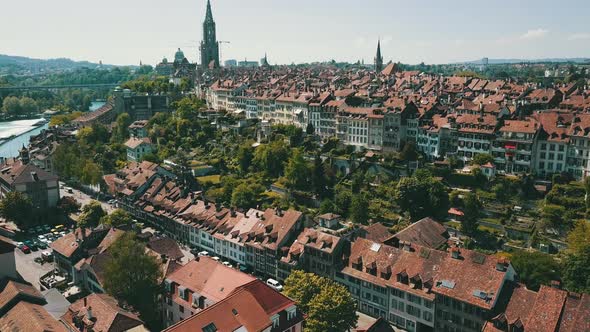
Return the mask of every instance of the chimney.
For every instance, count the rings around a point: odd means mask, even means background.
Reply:
[[[84,297],[83,300],[84,307],[88,306],[87,305],[87,297]]]
[[[460,251],[458,247],[455,247],[451,248],[451,257],[454,259],[459,259],[460,257]]]
[[[402,243],[403,249],[404,251],[411,252],[411,242],[407,241],[403,241]]]
[[[498,271],[505,272],[506,270],[507,264],[507,260],[504,258],[500,258],[496,263],[496,270]]]
[[[87,318],[92,321],[94,321],[94,319],[95,319],[93,315],[91,306],[90,305],[87,309]]]

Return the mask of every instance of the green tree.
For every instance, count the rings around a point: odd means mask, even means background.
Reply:
[[[21,112],[21,106],[19,98],[14,96],[10,96],[3,99],[3,110],[6,115],[11,116],[19,115]]]
[[[252,145],[248,142],[243,144],[238,148],[237,154],[238,164],[240,172],[245,173],[247,173],[250,166],[254,157]]]
[[[80,174],[80,181],[85,184],[94,185],[98,184],[101,180],[102,176],[102,171],[99,165],[94,162],[90,160],[86,160]]]
[[[285,167],[285,177],[286,177],[288,186],[293,189],[299,190],[303,190],[308,187],[309,173],[309,168],[306,162],[300,149],[293,149],[292,154],[287,163]]]
[[[416,161],[418,157],[418,153],[414,142],[409,141],[405,143],[403,148],[400,154],[400,157],[405,161]]]
[[[349,211],[350,205],[352,201],[352,193],[349,191],[343,188],[339,188],[336,190],[336,194],[334,198],[334,204],[336,208],[336,213],[337,213],[343,216],[347,216]]]
[[[325,169],[320,155],[318,153],[314,159],[314,163],[312,168],[311,181],[313,188],[314,192],[321,197],[325,197],[326,193],[326,188],[327,182],[325,174]]]
[[[306,134],[311,135],[313,135],[315,133],[315,129],[312,123],[310,122],[309,122],[306,128]]]
[[[82,206],[82,211],[78,219],[78,226],[83,228],[84,227],[94,227],[98,225],[102,217],[106,215],[106,213],[102,207],[102,205],[97,201],[92,201],[86,205]]]
[[[563,279],[566,288],[571,291],[589,293],[590,291],[590,245],[587,244],[578,251],[569,253],[564,260],[563,273]]]
[[[409,212],[411,219],[416,220],[429,216],[433,216],[443,218],[447,213],[449,206],[449,201],[448,194],[443,184],[439,181],[437,181],[430,176],[421,172],[417,172],[416,176],[403,178],[399,181],[394,192],[394,198],[402,210]]]
[[[538,290],[541,284],[547,285],[553,280],[559,280],[560,278],[559,272],[560,268],[557,262],[550,255],[539,252],[517,251],[512,255],[511,260],[512,264],[521,281],[530,289],[534,290]]]
[[[4,198],[0,202],[0,216],[15,223],[20,228],[29,228],[32,224],[33,206],[30,198],[25,194],[15,191],[6,193]]]
[[[465,209],[463,209],[464,215],[461,221],[461,228],[464,233],[468,235],[473,235],[476,233],[478,225],[478,220],[481,212],[482,206],[477,196],[474,193],[470,192],[465,195],[463,204]]]
[[[478,153],[477,155],[476,153],[471,162],[472,165],[484,165],[488,163],[488,162],[493,163],[494,159],[490,154],[484,153]]]
[[[319,212],[320,214],[331,213],[335,211],[335,206],[333,202],[329,199],[323,199],[321,203],[319,208]]]
[[[358,318],[356,314],[356,303],[347,289],[331,280],[313,274],[300,271],[293,271],[285,281],[284,294],[295,300],[302,311],[307,314],[306,325],[306,331],[317,332],[334,332],[347,331],[356,326]]]
[[[73,213],[78,212],[81,206],[77,201],[76,199],[71,196],[65,196],[60,198],[60,200],[58,204],[58,207],[64,214],[69,215]]]
[[[253,162],[259,170],[264,171],[268,175],[272,177],[277,177],[284,171],[284,164],[288,159],[290,151],[283,141],[275,140],[268,144],[261,145],[257,147],[254,153],[254,157]]]
[[[37,102],[33,99],[29,97],[22,97],[19,102],[20,102],[20,108],[23,115],[29,115],[37,113],[39,109]]]
[[[231,195],[231,205],[235,207],[247,209],[256,207],[259,198],[261,194],[266,189],[261,184],[253,182],[246,181],[236,186]]]
[[[567,237],[568,249],[569,250],[574,253],[578,253],[582,252],[585,248],[590,246],[590,222],[587,220],[578,220],[575,224],[574,228],[570,231]]]
[[[128,127],[133,122],[131,116],[127,113],[122,113],[117,116],[114,128],[113,129],[112,136],[111,138],[113,142],[117,142],[121,143],[125,141],[125,140],[129,138],[129,131]]]
[[[119,227],[131,224],[132,220],[132,219],[131,215],[127,212],[121,209],[115,209],[111,214],[103,216],[100,220],[101,225],[102,224],[106,224],[115,227]]]
[[[369,202],[366,194],[362,193],[357,194],[353,195],[350,207],[350,219],[353,223],[358,224],[367,224],[369,217]]]
[[[104,275],[104,285],[107,292],[118,300],[129,304],[135,308],[140,313],[140,317],[145,321],[150,328],[154,329],[157,325],[160,316],[158,310],[159,306],[158,297],[161,292],[160,284],[162,276],[160,265],[156,257],[147,253],[145,247],[142,243],[137,241],[132,233],[126,233],[117,239],[109,249],[111,259],[106,263]]]

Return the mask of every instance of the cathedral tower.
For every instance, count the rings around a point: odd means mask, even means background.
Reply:
[[[216,38],[216,27],[215,23],[213,19],[211,7],[210,0],[207,0],[207,4],[206,15],[205,20],[203,24],[203,36],[200,47],[201,57],[201,65],[204,69],[209,68],[217,68],[220,66],[219,61],[219,44]]]
[[[381,53],[380,42],[381,41],[378,41],[377,50],[376,56],[374,60],[375,71],[378,73],[382,71],[383,69],[383,58]]]

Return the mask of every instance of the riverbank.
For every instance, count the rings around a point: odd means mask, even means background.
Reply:
[[[44,129],[48,128],[48,124],[46,120],[37,118],[39,119],[27,120],[22,120],[6,122],[0,122],[0,157],[9,158],[18,156],[18,152],[23,145],[28,146],[31,136],[34,136],[38,134]]]

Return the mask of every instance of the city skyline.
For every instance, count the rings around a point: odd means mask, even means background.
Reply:
[[[308,0],[280,4],[263,0],[249,1],[246,7],[243,2],[228,0],[211,1],[219,40],[231,42],[220,45],[221,62],[230,59],[260,60],[266,52],[272,64],[286,64],[329,60],[372,63],[378,39],[380,39],[384,61],[400,61],[404,63],[449,63],[475,60],[483,57],[529,59],[587,57],[590,53],[590,27],[585,21],[584,14],[590,10],[590,4],[579,0],[568,1],[559,5],[548,1],[495,2],[493,6],[473,4],[463,0],[444,5],[431,1],[422,7],[417,4],[378,0],[364,6],[358,1],[323,1],[319,3]],[[199,62],[198,47],[201,38],[206,0],[176,0],[172,6],[160,2],[132,0],[120,4],[113,0],[105,0],[100,3],[85,4],[83,8],[72,0],[57,0],[50,3],[41,3],[27,16],[13,15],[0,22],[0,28],[6,31],[18,25],[18,31],[4,38],[0,53],[39,58],[55,58],[62,57],[121,65],[135,65],[141,62],[154,65],[164,57],[171,58],[177,48],[181,48],[191,62]],[[8,10],[22,12],[30,7],[31,1],[8,3]]]

